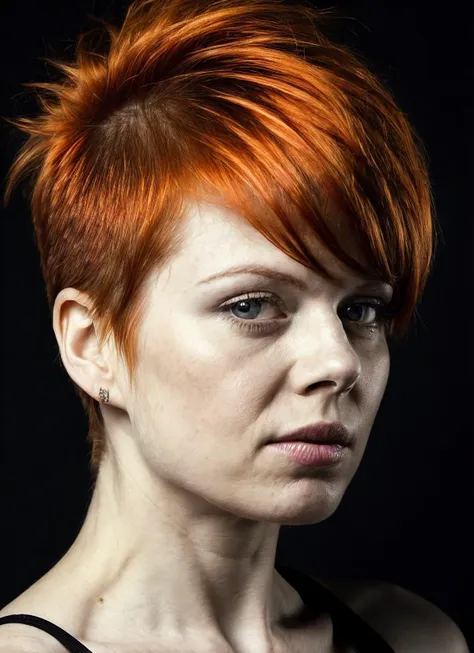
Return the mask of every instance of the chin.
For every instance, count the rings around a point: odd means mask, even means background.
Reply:
[[[332,489],[325,488],[315,489],[313,480],[312,487],[301,492],[297,497],[295,492],[275,493],[274,491],[263,505],[261,495],[259,505],[255,502],[250,511],[248,503],[242,510],[234,507],[233,513],[251,520],[291,526],[308,525],[319,523],[332,516],[337,509],[344,494],[344,489]]]
[[[268,519],[269,522],[275,521],[284,526],[295,526],[317,524],[331,517],[337,509],[340,502],[334,503],[329,506],[327,505],[320,505],[317,501],[314,505],[306,506],[302,506],[298,509],[295,508],[285,513],[279,511],[278,518],[275,514],[276,519]]]

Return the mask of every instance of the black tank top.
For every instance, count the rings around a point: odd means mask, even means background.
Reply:
[[[276,565],[276,570],[300,595],[305,605],[327,610],[332,617],[334,628],[334,638],[335,644],[350,645],[359,653],[395,653],[393,648],[375,631],[343,602],[315,579],[298,570],[280,565]],[[37,616],[25,614],[15,614],[0,617],[0,625],[10,623],[20,623],[35,627],[48,633],[65,647],[69,653],[94,653],[64,630],[50,621]]]

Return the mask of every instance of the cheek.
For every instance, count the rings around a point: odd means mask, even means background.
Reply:
[[[152,339],[149,335],[141,344],[140,364],[137,369],[137,397],[133,412],[132,422],[142,440],[154,441],[153,446],[161,448],[160,438],[154,436],[162,433],[179,440],[185,448],[192,449],[197,437],[204,448],[208,444],[209,450],[216,444],[216,435],[221,440],[235,441],[235,437],[254,426],[265,390],[268,385],[268,377],[256,362],[255,351],[252,355],[242,356],[241,347],[233,348],[201,332],[198,326],[190,321],[180,325],[175,319],[173,330],[163,329],[154,331],[160,335]]]
[[[384,394],[388,380],[390,371],[390,355],[388,345],[385,345],[382,355],[379,362],[374,371],[374,376],[378,379],[379,385],[379,391],[382,396]]]
[[[374,419],[384,394],[388,381],[390,369],[390,356],[386,343],[377,354],[371,356],[366,360],[364,378],[360,385],[360,390],[363,404],[366,408],[368,414]]]

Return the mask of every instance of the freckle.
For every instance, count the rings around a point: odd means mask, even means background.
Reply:
[[[97,600],[101,603],[103,603],[104,599],[101,597]]]

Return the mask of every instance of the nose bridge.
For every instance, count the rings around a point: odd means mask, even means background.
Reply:
[[[306,386],[311,385],[330,382],[336,392],[347,392],[353,387],[361,373],[361,359],[349,339],[343,324],[335,311],[331,308],[326,307],[321,310],[311,311],[309,316],[303,320],[298,338],[298,349],[297,356],[299,363],[303,365],[303,381]]]

